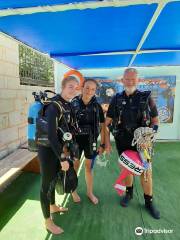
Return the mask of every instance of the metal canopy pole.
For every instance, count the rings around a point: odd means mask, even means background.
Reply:
[[[76,10],[93,9],[105,7],[122,7],[136,5],[147,4],[151,4],[155,3],[160,4],[164,2],[166,3],[180,1],[178,0],[162,0],[164,1],[159,0],[110,0],[106,0],[102,1],[96,1],[77,3],[62,4],[47,6],[43,6],[19,8],[11,9],[12,8],[4,9],[0,10],[0,17],[10,16],[15,15],[25,15],[38,13],[53,12],[58,12],[72,10]]]

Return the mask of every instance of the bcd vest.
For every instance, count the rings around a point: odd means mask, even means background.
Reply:
[[[38,145],[49,147],[50,145],[48,138],[48,124],[46,115],[46,111],[47,107],[51,104],[53,104],[57,107],[59,114],[57,115],[59,115],[56,120],[56,126],[58,137],[61,142],[65,141],[67,140],[63,138],[65,133],[69,133],[73,134],[75,130],[75,121],[73,118],[72,111],[69,104],[64,102],[60,97],[58,94],[57,96],[48,101],[45,102],[43,107],[39,112],[37,122],[37,127],[36,140]]]
[[[95,97],[91,99],[91,100],[85,108],[84,105],[82,102],[81,97],[78,96],[73,99],[72,104],[74,110],[76,115],[76,117],[80,130],[78,134],[78,135],[82,135],[91,134],[94,136],[96,136],[99,134],[100,130],[100,126],[99,110],[97,101]]]
[[[149,102],[149,98],[151,93],[150,91],[143,91],[145,92],[136,91],[136,92],[133,96],[127,97],[124,92],[116,94],[115,99],[114,117],[112,127],[112,131],[113,135],[117,135],[119,131],[127,131],[131,133],[133,133],[136,128],[141,127],[145,127],[150,125],[150,110],[148,102]]]

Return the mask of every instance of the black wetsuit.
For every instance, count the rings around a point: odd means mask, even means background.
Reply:
[[[136,150],[136,146],[132,146],[131,144],[134,136],[134,132],[137,128],[146,126],[143,123],[143,113],[140,108],[140,102],[141,96],[145,93],[138,91],[140,90],[136,90],[132,95],[127,96],[124,90],[121,94],[122,103],[122,107],[121,120],[117,127],[117,134],[115,137],[115,141],[117,150],[119,154],[119,155],[124,151],[129,149],[130,150]],[[114,119],[112,120],[114,121],[118,113],[117,114],[118,109],[118,105],[120,105],[117,101],[118,93],[113,97],[108,109],[107,113],[107,117]],[[158,115],[157,108],[154,101],[150,95],[147,99],[147,104],[149,115],[150,118],[157,117]],[[150,121],[148,126],[152,125]]]
[[[49,192],[51,182],[55,179],[60,168],[60,163],[62,160],[61,155],[63,148],[63,142],[61,133],[57,131],[56,123],[60,116],[60,112],[58,108],[54,104],[50,104],[45,111],[45,116],[47,117],[48,127],[48,138],[50,143],[50,147],[38,146],[38,156],[40,163],[40,168],[42,179],[40,197],[41,206],[43,214],[46,219],[50,217],[50,204],[55,204],[55,188]],[[59,95],[55,100],[60,102],[65,110],[64,114],[69,128],[71,132],[73,123],[73,116],[72,109],[70,103],[66,101]],[[58,126],[62,127],[66,132],[67,130],[62,118],[58,123]]]
[[[73,99],[72,104],[76,113],[76,117],[78,124],[79,127],[81,131],[76,137],[76,140],[79,146],[79,158],[80,158],[83,151],[84,151],[84,154],[87,159],[92,159],[93,157],[93,149],[92,144],[97,142],[97,140],[99,133],[99,125],[100,123],[104,123],[104,116],[103,111],[101,106],[97,101],[95,97],[92,98],[90,102],[86,105],[84,103],[81,97],[82,96],[80,96]]]

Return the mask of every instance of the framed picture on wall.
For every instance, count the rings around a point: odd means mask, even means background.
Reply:
[[[144,91],[151,91],[153,99],[155,100],[158,110],[160,121],[160,122],[165,123],[173,123],[174,107],[175,92],[176,82],[176,76],[150,76],[152,77],[148,77],[140,78],[139,82],[138,89]],[[121,79],[111,79],[104,77],[94,77],[98,83],[99,83],[100,87],[97,91],[97,98],[100,104],[102,105],[104,112],[106,112],[108,108],[110,102],[113,95],[123,90],[123,86],[121,82]]]

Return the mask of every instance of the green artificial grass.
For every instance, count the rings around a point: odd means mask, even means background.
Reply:
[[[134,199],[128,208],[122,208],[119,203],[120,199],[116,192],[112,187],[119,173],[119,169],[117,161],[118,157],[114,149],[110,160],[106,167],[100,167],[97,163],[94,168],[94,192],[99,198],[100,202],[96,207],[86,198],[86,189],[84,177],[84,166],[80,172],[78,192],[82,200],[80,204],[73,204],[71,197],[66,198],[64,201],[69,209],[69,212],[61,215],[57,214],[53,216],[56,223],[60,225],[66,232],[59,236],[53,236],[44,229],[43,223],[43,219],[40,207],[39,194],[40,176],[32,173],[23,173],[6,189],[0,195],[0,240],[44,240],[51,239],[74,240],[128,240],[139,239],[176,240],[180,239],[180,187],[180,179],[179,175],[180,169],[180,142],[157,143],[155,147],[155,155],[153,161],[154,200],[161,213],[161,220],[155,220],[148,214],[144,208],[144,203],[143,194],[138,176],[135,179]],[[141,236],[136,236],[134,232],[136,227],[140,227],[148,229],[173,229],[173,234],[144,234]],[[57,202],[62,203],[64,198],[57,196]]]

